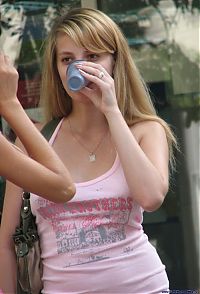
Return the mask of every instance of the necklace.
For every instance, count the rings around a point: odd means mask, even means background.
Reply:
[[[106,131],[100,140],[92,151],[88,149],[88,147],[83,144],[74,134],[74,132],[71,126],[70,120],[68,118],[69,127],[71,134],[76,141],[90,154],[88,156],[89,162],[93,162],[96,161],[96,152],[103,142],[108,132],[106,129]]]

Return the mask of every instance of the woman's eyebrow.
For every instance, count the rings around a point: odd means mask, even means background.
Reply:
[[[62,52],[58,52],[59,57],[61,55],[73,54],[73,52],[67,51],[60,51]]]

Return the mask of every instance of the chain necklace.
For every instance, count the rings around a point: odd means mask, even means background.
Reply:
[[[90,154],[88,156],[89,162],[93,162],[96,161],[96,152],[103,142],[105,138],[108,133],[108,130],[106,130],[106,131],[98,143],[92,151],[89,150],[88,147],[83,144],[74,134],[74,132],[71,126],[70,120],[68,118],[69,127],[71,134],[76,141]]]

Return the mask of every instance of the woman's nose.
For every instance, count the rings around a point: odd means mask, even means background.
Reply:
[[[80,55],[75,56],[74,61],[82,60],[86,60],[87,59],[85,55],[84,54],[80,54]]]

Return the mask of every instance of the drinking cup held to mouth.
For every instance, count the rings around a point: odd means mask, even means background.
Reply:
[[[80,63],[84,60],[76,60],[72,62],[71,62],[68,67],[67,70],[66,75],[67,73],[67,80],[68,88],[72,91],[78,91],[85,87],[88,83],[88,81],[83,75],[82,76],[79,70],[75,65],[75,64]]]

